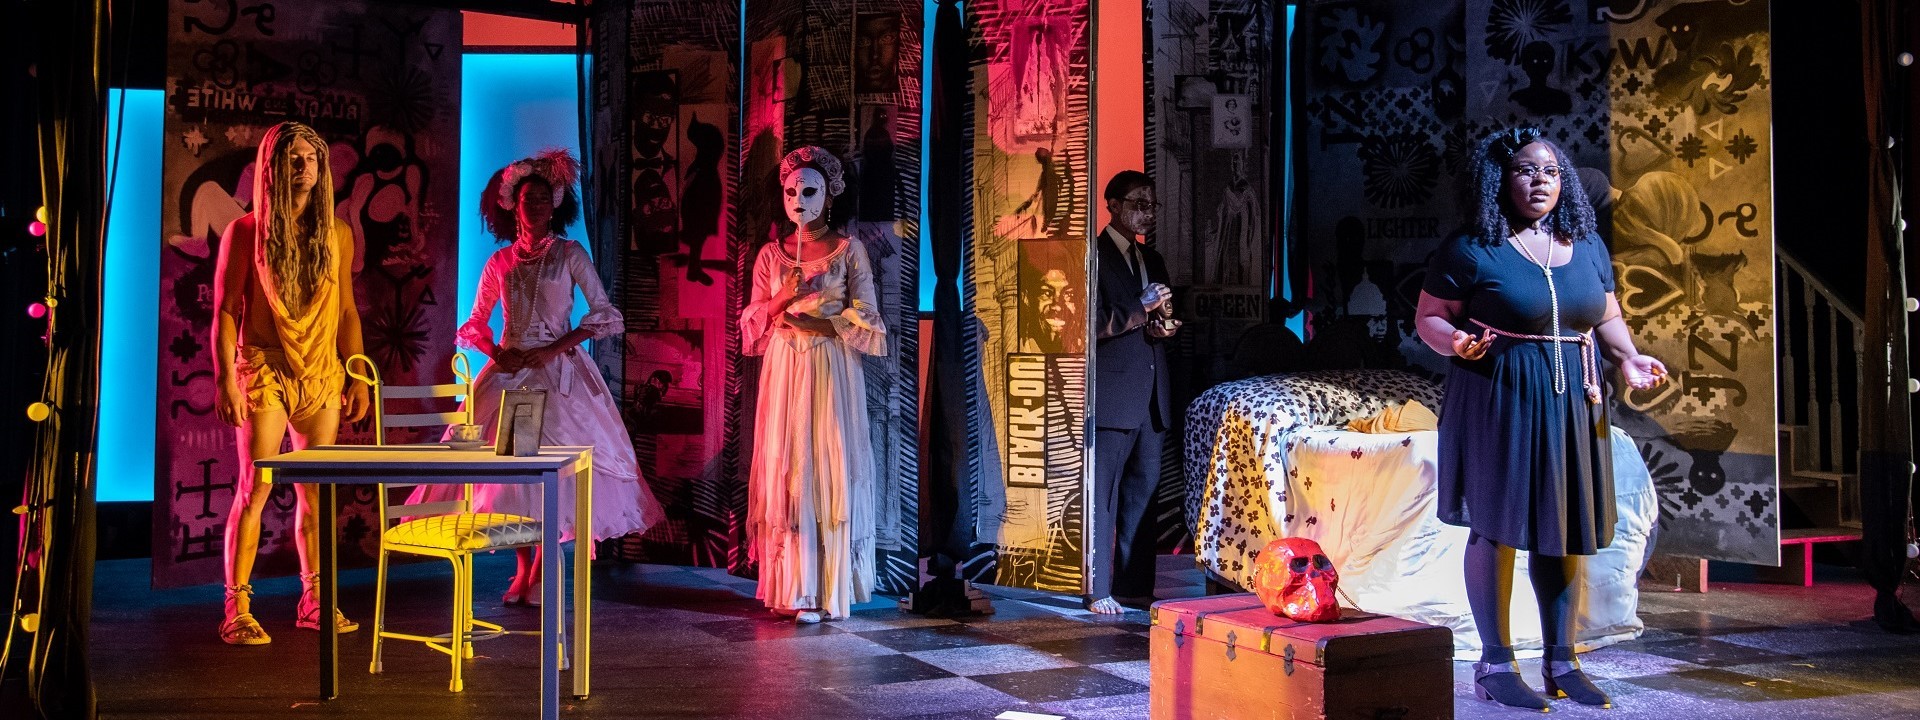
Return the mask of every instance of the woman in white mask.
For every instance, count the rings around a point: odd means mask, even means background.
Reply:
[[[823,149],[809,146],[786,155],[780,169],[780,202],[795,232],[760,249],[754,263],[751,301],[741,317],[743,353],[763,356],[749,489],[749,522],[752,550],[760,568],[757,597],[775,612],[805,624],[847,617],[852,604],[869,600],[875,578],[873,489],[877,474],[869,437],[861,354],[885,355],[889,346],[873,283],[873,266],[863,247],[831,224],[831,203],[846,190],[840,161]]]

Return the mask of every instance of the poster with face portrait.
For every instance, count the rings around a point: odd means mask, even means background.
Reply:
[[[901,86],[899,74],[903,18],[896,12],[860,12],[856,18],[854,43],[854,93],[861,96],[897,93]]]
[[[628,252],[655,256],[670,251],[678,239],[680,180],[680,169],[677,157],[679,116],[679,74],[670,68],[631,73],[629,77],[628,97],[633,109],[630,130],[631,206],[633,216]]]
[[[389,385],[450,383],[456,319],[457,191],[461,26],[459,13],[347,0],[321,4],[280,4],[274,12],[256,12],[231,4],[173,1],[170,7],[162,166],[161,241],[156,436],[171,439],[156,446],[152,582],[160,588],[218,581],[222,576],[223,535],[236,482],[242,482],[233,429],[216,418],[212,286],[222,233],[231,222],[271,199],[255,195],[256,148],[265,130],[285,120],[305,122],[322,136],[336,222],[352,231],[352,293],[360,316],[361,342]],[[293,573],[297,567],[292,530],[296,501],[291,487],[277,487],[267,501],[256,578]],[[378,546],[370,487],[343,492],[341,562],[366,563]],[[340,428],[339,442],[372,442],[371,424],[365,421]],[[406,443],[419,437],[402,432],[393,438]]]
[[[1004,505],[975,502],[996,529],[997,583],[1079,593],[1083,580],[1086,459],[1083,444],[1086,392],[1087,251],[1090,234],[1090,128],[1088,4],[1069,0],[1036,3],[978,2],[965,6],[983,49],[974,68],[973,235],[963,269],[963,295],[979,326],[964,357],[978,359],[978,376],[989,379],[969,401],[974,455],[984,460],[968,471],[984,497],[1004,497]],[[1031,463],[1043,459],[1046,471],[1036,476]]]
[[[1085,241],[1068,240],[1029,240],[1018,243],[1019,253],[1020,320],[1019,349],[1024,353],[1080,355],[1086,353],[1085,273],[1083,265]]]

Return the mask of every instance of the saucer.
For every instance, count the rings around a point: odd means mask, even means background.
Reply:
[[[451,449],[458,450],[472,450],[486,447],[488,443],[485,441],[469,441],[465,442],[455,441],[445,441],[442,444]]]

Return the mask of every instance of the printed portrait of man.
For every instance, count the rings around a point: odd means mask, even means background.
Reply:
[[[1019,352],[1054,354],[1075,354],[1085,352],[1085,320],[1082,296],[1083,259],[1074,257],[1069,248],[1070,241],[1025,241],[1020,243],[1019,276],[1021,306],[1019,312]]]
[[[899,89],[899,51],[901,35],[901,19],[897,14],[859,14],[856,26],[854,57],[856,93],[889,93]]]

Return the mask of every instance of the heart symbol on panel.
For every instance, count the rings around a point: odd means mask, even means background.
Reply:
[[[1657,314],[1685,297],[1684,286],[1660,270],[1645,266],[1635,266],[1618,267],[1619,289],[1618,298],[1623,311],[1629,316],[1645,316]]]

